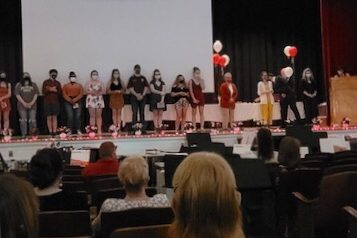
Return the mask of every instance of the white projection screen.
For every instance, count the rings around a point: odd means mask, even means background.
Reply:
[[[112,68],[120,68],[122,79],[127,82],[132,73],[134,64],[141,64],[143,75],[150,79],[155,68],[160,69],[164,80],[170,87],[177,74],[183,74],[188,80],[191,76],[193,65],[201,68],[202,75],[206,82],[206,92],[214,92],[212,56],[212,25],[211,0],[22,0],[23,63],[25,71],[30,73],[34,81],[41,85],[43,80],[47,78],[49,69],[54,68],[58,69],[60,82],[65,83],[68,79],[68,73],[73,70],[77,73],[78,79],[82,83],[89,79],[90,70],[97,69],[102,80],[108,82]]]

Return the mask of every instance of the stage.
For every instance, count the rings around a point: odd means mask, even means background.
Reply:
[[[160,134],[149,133],[145,135],[134,135],[122,134],[115,136],[108,134],[104,134],[90,139],[88,135],[78,136],[70,136],[66,138],[61,138],[57,136],[53,138],[47,137],[29,138],[25,139],[14,137],[9,141],[0,140],[0,151],[5,161],[28,161],[36,152],[39,149],[47,147],[73,147],[74,149],[87,148],[98,148],[101,143],[108,140],[113,142],[117,147],[117,155],[123,156],[132,155],[147,155],[149,150],[155,153],[178,152],[182,144],[186,144],[186,133],[178,134],[172,131],[166,131]],[[238,142],[244,135],[256,132],[259,128],[237,128],[231,131],[222,131],[210,130],[204,131],[210,133],[213,142],[219,142],[223,143],[227,146],[232,146]],[[320,132],[327,132],[329,138],[343,138],[348,135],[357,137],[357,127],[343,128],[326,128],[314,130]],[[279,128],[271,128],[273,136],[284,136],[286,131]]]

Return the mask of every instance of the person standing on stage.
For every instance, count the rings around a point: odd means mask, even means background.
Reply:
[[[112,117],[113,125],[120,130],[121,128],[121,117],[122,109],[124,106],[124,97],[123,95],[125,91],[125,86],[120,77],[120,73],[119,69],[113,69],[112,72],[110,81],[108,83],[107,88],[107,92],[110,96],[110,100],[109,104],[112,111]]]
[[[172,87],[171,92],[171,96],[174,100],[175,104],[176,115],[175,128],[176,132],[179,132],[180,128],[180,124],[181,126],[181,130],[184,130],[184,128],[186,121],[187,110],[189,106],[189,90],[187,87],[184,76],[180,74],[176,78],[174,85]]]
[[[155,129],[155,131],[159,132],[162,128],[162,124],[163,112],[166,111],[165,97],[166,93],[166,86],[162,79],[160,71],[156,68],[153,73],[153,75],[152,79],[150,83],[151,98],[150,103],[150,109],[153,113],[153,121]]]
[[[224,74],[224,81],[221,85],[219,89],[220,100],[220,104],[222,111],[222,115],[223,121],[222,125],[223,129],[227,129],[228,127],[228,122],[229,124],[231,129],[233,127],[234,117],[234,112],[236,100],[238,96],[238,92],[237,88],[233,82],[232,81],[232,73],[228,72]]]
[[[9,128],[9,117],[11,109],[11,104],[10,100],[11,96],[11,86],[10,82],[7,81],[6,74],[3,70],[0,73],[0,133],[1,131],[1,119],[3,119],[3,128],[6,132]]]
[[[60,112],[60,98],[62,94],[62,90],[60,82],[56,80],[56,79],[58,75],[58,71],[55,69],[51,69],[49,72],[50,78],[44,81],[43,85],[42,86],[42,91],[44,95],[44,112],[47,117],[47,126],[50,134],[53,135],[56,133],[57,127],[57,117]]]
[[[79,135],[81,135],[81,121],[82,105],[81,98],[82,100],[84,94],[84,90],[81,84],[77,83],[77,78],[75,72],[70,72],[69,74],[69,78],[70,82],[64,85],[62,91],[63,89],[63,96],[65,100],[65,107],[67,118],[67,123],[68,127],[73,131],[71,132],[75,132]]]
[[[301,119],[296,104],[297,99],[295,85],[295,79],[292,77],[288,77],[284,72],[284,70],[282,70],[281,75],[276,77],[275,86],[275,91],[279,94],[280,100],[282,128],[286,126],[287,120],[288,107],[289,105],[294,114],[296,119],[297,123],[300,123]]]
[[[149,91],[149,85],[147,79],[142,75],[141,74],[141,66],[137,64],[137,65],[134,66],[134,74],[130,77],[127,88],[131,95],[130,100],[132,108],[132,125],[134,125],[138,122],[137,119],[137,115],[139,111],[140,118],[140,122],[143,123],[145,122],[145,113],[146,95]]]
[[[204,129],[204,110],[205,100],[203,91],[205,88],[204,80],[201,77],[201,72],[199,68],[194,66],[193,71],[193,77],[189,82],[189,90],[192,101],[191,103],[192,111],[192,120],[193,126],[195,131],[196,129],[196,121],[197,107],[199,108],[200,120],[200,130]]]
[[[258,82],[257,89],[257,94],[259,95],[260,99],[260,103],[262,119],[264,125],[272,125],[272,116],[274,100],[273,93],[273,84],[268,78],[268,74],[266,71],[262,71],[260,75],[261,80],[262,81]]]
[[[106,90],[104,83],[99,79],[99,75],[97,70],[93,70],[90,75],[91,79],[87,82],[85,86],[85,90],[87,94],[86,103],[86,109],[87,107],[90,115],[90,126],[97,126],[98,130],[98,133],[101,134],[102,132],[102,111],[105,106],[103,96]]]
[[[30,133],[36,129],[37,125],[36,121],[37,103],[37,99],[39,94],[39,90],[36,83],[32,82],[31,77],[29,73],[25,72],[20,82],[16,84],[14,92],[18,101],[17,104],[17,108],[19,113],[20,119],[19,118],[20,123],[20,127],[22,136],[25,137],[28,133],[28,124]]]
[[[307,124],[311,124],[318,114],[318,110],[317,93],[317,86],[312,72],[310,68],[306,68],[303,72],[301,82],[301,87],[303,94],[303,101],[305,113],[306,122]]]

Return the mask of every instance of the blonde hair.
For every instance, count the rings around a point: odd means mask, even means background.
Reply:
[[[139,190],[148,183],[149,179],[149,173],[148,164],[146,160],[142,157],[140,156],[129,156],[122,161],[124,162],[121,162],[120,167],[118,172],[118,176],[121,183],[122,183],[126,190],[133,192],[141,191]]]
[[[239,238],[244,237],[242,229],[242,220],[240,208],[240,198],[239,194],[236,190],[236,184],[234,175],[232,170],[226,161],[220,156],[213,153],[202,152],[198,153],[194,153],[187,157],[178,167],[174,175],[173,182],[174,191],[173,204],[173,209],[175,214],[175,218],[170,231],[171,237],[178,238],[226,238],[235,237]]]

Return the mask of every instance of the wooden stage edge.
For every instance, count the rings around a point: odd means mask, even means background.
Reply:
[[[176,134],[172,131],[165,131],[165,133],[160,135],[152,133],[149,133],[145,135],[136,135],[120,134],[120,136],[114,137],[110,134],[104,134],[93,138],[89,138],[88,135],[76,136],[70,136],[66,138],[61,138],[57,136],[53,138],[49,137],[40,137],[36,139],[30,138],[24,139],[17,137],[11,138],[11,141],[5,142],[4,138],[0,142],[0,151],[5,161],[9,161],[13,160],[20,161],[28,161],[36,152],[39,149],[47,147],[66,147],[71,146],[76,149],[92,147],[99,147],[100,144],[105,141],[111,141],[117,145],[117,154],[122,156],[131,155],[145,155],[147,150],[157,150],[162,153],[167,152],[178,152],[182,144],[186,144],[186,134]],[[232,146],[237,143],[237,139],[242,138],[243,133],[248,132],[257,131],[259,128],[242,128],[241,130],[220,132],[214,131],[204,131],[211,133],[212,142],[221,142],[228,146]],[[325,131],[328,133],[328,137],[343,137],[347,135],[357,136],[357,128],[352,129],[338,130],[339,129],[331,130],[329,129],[325,130],[321,129],[319,132]],[[285,131],[278,128],[271,128],[273,136],[285,136]]]

